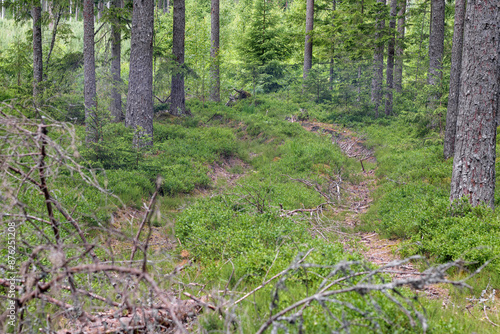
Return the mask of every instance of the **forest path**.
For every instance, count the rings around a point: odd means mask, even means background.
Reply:
[[[344,244],[348,250],[361,252],[367,260],[379,266],[383,266],[393,261],[402,260],[396,251],[400,248],[401,240],[382,239],[377,232],[354,232],[354,228],[360,223],[360,217],[367,212],[372,202],[372,192],[376,189],[378,180],[375,174],[376,167],[370,170],[363,165],[364,161],[371,163],[377,163],[373,150],[368,148],[364,144],[364,137],[349,129],[338,125],[316,122],[302,122],[301,124],[306,130],[324,135],[331,135],[332,144],[337,145],[346,156],[360,161],[361,170],[358,175],[361,180],[358,184],[343,183],[344,197],[344,204],[335,208],[333,213],[346,217],[342,223],[344,227],[349,227],[350,233]],[[401,279],[416,278],[420,276],[420,272],[413,263],[408,262],[403,265],[393,268],[399,272],[392,275],[393,279]],[[444,304],[449,298],[449,290],[439,285],[431,285],[420,291],[431,299],[443,299]],[[359,243],[349,242],[352,237],[359,238]]]

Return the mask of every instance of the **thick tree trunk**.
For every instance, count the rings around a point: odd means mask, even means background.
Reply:
[[[455,16],[453,40],[452,49],[450,77],[450,86],[447,109],[446,128],[444,142],[444,158],[447,159],[453,156],[454,152],[455,141],[457,120],[460,85],[460,80],[462,60],[463,39],[464,23],[465,16],[466,0],[456,0],[455,5]]]
[[[83,50],[84,60],[84,94],[85,112],[86,134],[86,143],[96,142],[100,139],[98,135],[99,121],[96,112],[97,105],[96,100],[96,87],[95,66],[94,43],[94,0],[84,0],[83,4],[84,46]]]
[[[303,79],[307,79],[306,78],[312,66],[312,58],[313,42],[311,39],[310,33],[313,29],[314,19],[314,0],[307,0],[306,11],[306,16],[305,39],[304,61],[303,70]]]
[[[172,75],[171,96],[171,114],[179,116],[186,114],[185,105],[184,69],[185,35],[185,0],[177,0],[174,2],[173,17],[173,52],[174,58],[177,63],[176,74]]]
[[[219,21],[219,0],[212,0],[211,2],[212,6],[211,11],[211,48],[210,52],[212,64],[211,63],[210,72],[211,80],[210,99],[211,101],[220,102],[220,83],[219,60],[219,28],[220,30]]]
[[[444,36],[445,14],[445,0],[431,0],[431,19],[429,41],[429,66],[428,83],[432,85],[438,85],[442,77],[442,63],[444,48]]]
[[[375,117],[378,117],[380,102],[381,104],[383,75],[384,59],[383,50],[384,52],[384,45],[381,34],[385,26],[385,20],[379,17],[377,20],[377,29],[378,31],[375,36],[375,48],[374,57],[372,85],[371,100],[374,105],[375,113]],[[386,0],[377,0],[378,3],[386,4]],[[383,15],[379,11],[379,16]]]
[[[392,114],[393,108],[393,79],[395,47],[395,40],[394,31],[396,27],[396,16],[398,11],[397,6],[398,0],[391,0],[391,5],[390,13],[391,19],[389,23],[390,34],[392,35],[388,43],[388,54],[387,61],[386,80],[387,92],[386,90],[385,110],[385,114],[388,115]]]
[[[124,118],[122,110],[121,88],[121,38],[120,19],[114,14],[114,21],[111,27],[111,37],[112,41],[111,46],[111,73],[113,81],[112,86],[110,110],[114,122],[121,122]],[[121,8],[122,0],[113,0],[112,4],[114,8]]]
[[[496,144],[496,119],[499,105],[500,63],[500,27],[499,23],[500,11],[500,0],[468,0],[465,21],[464,41],[458,116],[450,199],[454,200],[466,195],[473,206],[483,203],[493,208],[494,204]]]
[[[405,26],[406,6],[406,0],[399,0],[399,6],[397,28],[397,35],[395,55],[395,64],[394,81],[394,85],[396,92],[402,92],[403,63],[404,45]]]
[[[39,95],[41,93],[39,84],[43,81],[43,64],[42,43],[41,20],[41,7],[39,1],[38,4],[33,6],[31,11],[33,22],[33,96],[35,105],[38,105]]]
[[[129,81],[126,114],[126,126],[131,127],[137,131],[134,137],[134,145],[139,147],[153,144],[153,94],[152,90],[153,80],[153,42],[154,20],[154,0],[134,0],[133,5],[131,39]]]

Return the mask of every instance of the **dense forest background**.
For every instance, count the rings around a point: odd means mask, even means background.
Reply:
[[[2,228],[0,275],[0,323],[5,332],[88,333],[170,332],[229,333],[321,333],[326,332],[367,333],[496,333],[500,318],[498,311],[500,217],[494,209],[500,202],[496,178],[497,123],[500,70],[500,8],[498,1],[396,0],[295,0],[175,0],[52,1],[2,0],[0,27],[0,200]]]

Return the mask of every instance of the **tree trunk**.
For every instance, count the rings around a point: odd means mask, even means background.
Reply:
[[[124,120],[122,109],[121,88],[121,38],[120,19],[114,12],[113,17],[113,21],[111,27],[111,37],[112,41],[111,46],[111,73],[113,81],[112,86],[110,110],[114,122],[120,122]],[[122,0],[113,0],[112,4],[114,9],[122,8],[121,7]]]
[[[173,21],[173,52],[174,58],[177,63],[176,73],[172,75],[171,94],[171,114],[178,116],[186,114],[185,105],[184,69],[185,35],[185,0],[177,0],[174,2]]]
[[[97,21],[101,21],[104,7],[103,1],[101,0],[99,0],[97,4],[98,13],[97,14]]]
[[[134,0],[133,3],[130,56],[130,64],[128,93],[126,113],[126,126],[131,127],[136,130],[134,138],[134,145],[140,147],[153,144],[153,94],[152,90],[153,80],[153,43],[154,21],[154,0]]]
[[[382,94],[381,89],[382,89],[384,57],[383,55],[384,47],[384,43],[381,35],[383,30],[385,26],[385,20],[381,17],[383,13],[379,12],[379,17],[377,20],[377,29],[378,31],[375,36],[375,40],[374,65],[373,67],[374,73],[372,81],[372,89],[371,100],[374,104],[375,113],[375,117],[378,117],[379,108],[381,101]],[[386,4],[386,0],[377,0],[378,3]]]
[[[402,91],[403,64],[404,43],[405,27],[406,5],[406,0],[400,0],[399,4],[400,6],[398,13],[397,32],[398,37],[396,41],[395,62],[394,85],[396,92],[401,93]]]
[[[447,109],[446,128],[444,142],[444,158],[447,159],[453,156],[454,152],[455,141],[457,120],[459,96],[460,90],[460,79],[462,60],[463,38],[466,0],[456,0],[455,5],[455,16],[454,29],[451,60],[450,81],[450,86]]]
[[[332,92],[333,89],[334,71],[334,60],[335,50],[334,45],[334,41],[332,38],[331,47],[331,54],[329,70],[329,88]],[[335,19],[336,4],[336,0],[333,0],[332,3],[333,19]]]
[[[39,2],[33,6],[31,11],[33,22],[33,87],[33,94],[34,102],[38,107],[39,94],[41,93],[39,84],[43,81],[43,64],[42,43],[41,20],[41,7]]]
[[[309,33],[313,30],[314,18],[314,0],[307,0],[306,15],[305,39],[304,61],[303,72],[303,79],[307,79],[306,78],[309,72],[312,67],[312,58],[313,42]]]
[[[84,60],[84,94],[85,112],[86,134],[86,143],[97,142],[99,138],[98,133],[99,121],[96,112],[97,105],[96,100],[96,89],[95,66],[94,43],[94,0],[83,0],[84,38],[84,46],[83,50]]]
[[[211,17],[211,48],[210,52],[212,64],[211,63],[210,71],[211,81],[212,79],[210,94],[210,101],[220,102],[220,84],[219,61],[219,28],[220,30],[219,21],[219,0],[212,0]]]
[[[429,68],[428,83],[431,85],[438,85],[442,77],[442,63],[444,48],[444,35],[445,13],[445,0],[431,0],[431,19],[429,41]],[[439,99],[439,96],[435,97]]]
[[[5,13],[4,0],[0,1],[2,2],[1,7],[1,18],[2,20],[5,19]]]
[[[390,13],[391,19],[389,23],[389,27],[391,36],[388,43],[388,55],[387,59],[386,80],[387,92],[386,90],[385,110],[385,114],[388,115],[392,114],[393,108],[393,79],[395,47],[395,40],[394,31],[396,27],[396,16],[398,11],[397,6],[398,0],[391,0]]]
[[[163,13],[170,13],[170,1],[168,0],[163,0]]]
[[[500,1],[468,0],[466,12],[463,53],[457,127],[450,199],[454,200],[466,195],[473,207],[483,203],[493,208],[494,204],[496,144],[496,119],[499,105],[500,63],[500,26],[498,21],[500,14]]]
[[[75,21],[78,21],[79,9],[78,4],[78,0],[75,0]]]

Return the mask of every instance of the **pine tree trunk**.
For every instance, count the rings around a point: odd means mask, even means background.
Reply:
[[[400,0],[399,2],[400,8],[398,12],[397,33],[398,36],[396,41],[395,62],[394,85],[396,92],[401,93],[402,91],[403,64],[404,44],[405,27],[406,5],[406,0]]]
[[[333,89],[334,71],[334,60],[335,50],[334,45],[334,41],[332,38],[331,49],[331,54],[329,70],[329,88],[332,92]],[[335,19],[336,4],[336,0],[333,0],[332,3],[333,19]]]
[[[446,128],[444,142],[444,158],[447,159],[453,156],[454,152],[455,141],[457,120],[459,96],[460,90],[460,80],[462,60],[463,38],[466,0],[456,0],[455,5],[455,16],[454,29],[451,60],[450,81],[450,86],[447,109]]]
[[[176,74],[172,75],[171,94],[171,114],[178,116],[186,114],[185,105],[184,69],[185,35],[185,0],[177,0],[174,2],[173,17],[173,52],[174,58],[177,63]]]
[[[86,142],[89,143],[98,141],[98,129],[99,121],[97,117],[96,110],[97,105],[96,100],[96,88],[95,67],[94,44],[94,0],[83,0],[83,7],[84,33],[84,46],[83,50],[84,62],[84,94],[85,112],[86,134]]]
[[[393,80],[395,47],[395,40],[394,31],[396,27],[396,16],[398,11],[397,6],[398,0],[391,0],[391,4],[390,13],[391,19],[389,23],[389,26],[391,37],[388,43],[388,55],[387,59],[386,80],[387,92],[386,90],[385,110],[385,114],[388,115],[392,114],[393,108]]]
[[[312,67],[312,58],[313,42],[309,33],[313,30],[314,18],[314,0],[307,0],[306,15],[305,41],[304,59],[303,74],[303,79],[307,79],[306,78],[309,72]]]
[[[454,200],[466,195],[473,206],[483,203],[493,208],[494,204],[496,145],[496,119],[499,105],[500,63],[500,27],[499,23],[500,11],[500,1],[469,0],[466,9],[463,53],[457,127],[450,199]]]
[[[210,99],[211,101],[220,102],[220,84],[219,61],[219,20],[219,0],[212,0],[211,17],[211,48],[210,52],[211,58],[212,63],[210,69],[211,82]]]
[[[43,60],[42,47],[41,16],[41,7],[39,2],[37,6],[33,6],[31,11],[33,22],[33,96],[35,105],[38,105],[39,95],[41,93],[39,85],[43,79]]]
[[[134,146],[139,147],[153,144],[153,94],[152,90],[153,82],[153,42],[154,20],[154,0],[133,0],[130,58],[130,64],[128,94],[126,112],[126,126],[131,127],[137,131],[134,137]]]
[[[428,83],[431,85],[439,85],[442,75],[442,63],[444,48],[444,35],[445,13],[445,0],[431,0],[431,20],[429,40],[429,68]]]
[[[112,38],[111,47],[111,73],[113,81],[112,86],[110,110],[114,122],[120,122],[124,120],[122,109],[121,88],[121,36],[120,21],[115,12],[113,16],[114,21],[111,26],[111,40]],[[121,8],[121,0],[113,0],[112,4],[114,8]]]
[[[381,104],[383,75],[384,59],[383,50],[384,52],[384,45],[381,34],[385,26],[385,20],[380,17],[377,20],[377,29],[378,31],[375,36],[375,42],[374,63],[373,68],[374,74],[372,80],[372,85],[371,100],[374,105],[375,113],[375,117],[378,117],[380,102]],[[386,0],[377,0],[378,3],[386,4]],[[383,14],[379,12],[379,17]]]

